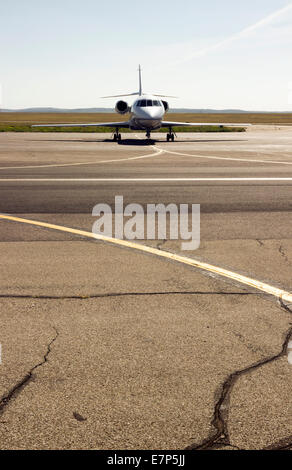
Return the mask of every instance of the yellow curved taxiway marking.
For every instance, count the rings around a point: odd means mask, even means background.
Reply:
[[[192,266],[218,275],[235,281],[258,290],[274,296],[290,303],[292,303],[292,295],[290,292],[283,290],[262,282],[216,266],[193,259],[147,246],[129,241],[117,239],[101,235],[96,234],[86,231],[53,224],[49,223],[31,220],[3,214],[0,214],[0,219],[23,223],[27,224],[51,229],[69,233],[110,243],[122,247],[134,249],[141,252],[151,254],[163,258],[181,263],[185,265]]]
[[[92,165],[104,163],[122,162],[127,161],[135,160],[144,159],[159,155],[165,152],[163,149],[154,149],[157,150],[153,153],[135,157],[131,157],[119,159],[107,160],[87,162],[63,163],[65,164],[48,164],[40,165],[18,166],[14,166],[0,167],[0,170],[23,169],[45,168],[56,167],[80,166],[85,165]]]

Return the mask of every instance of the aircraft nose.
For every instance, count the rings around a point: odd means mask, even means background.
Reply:
[[[154,107],[148,107],[144,110],[145,114],[145,118],[151,119],[155,119],[160,118],[160,114],[158,109]]]
[[[153,118],[157,117],[158,114],[156,109],[153,107],[151,108],[149,108],[149,114],[151,118]]]

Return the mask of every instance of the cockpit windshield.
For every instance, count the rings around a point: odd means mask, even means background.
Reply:
[[[149,107],[156,106],[161,107],[161,105],[160,101],[156,100],[139,100],[136,104],[137,107]]]

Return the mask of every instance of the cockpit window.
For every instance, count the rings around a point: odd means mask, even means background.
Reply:
[[[156,106],[161,107],[161,102],[157,100],[138,100],[136,104],[137,107],[147,107]]]

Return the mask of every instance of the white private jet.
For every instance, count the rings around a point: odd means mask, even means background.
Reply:
[[[115,110],[119,114],[124,115],[130,112],[130,117],[128,121],[118,122],[96,123],[82,123],[39,125],[34,125],[31,127],[107,127],[115,129],[113,136],[113,141],[121,141],[120,129],[125,128],[130,129],[135,131],[140,130],[146,130],[146,138],[150,139],[152,131],[165,127],[170,130],[166,137],[167,141],[174,141],[173,127],[178,126],[190,126],[207,125],[237,127],[246,127],[251,124],[213,123],[199,122],[193,123],[165,121],[163,119],[165,113],[169,110],[169,106],[168,102],[160,99],[166,97],[171,98],[175,97],[158,94],[150,94],[142,92],[141,66],[139,64],[139,91],[134,93],[101,97],[104,98],[113,98],[138,95],[138,97],[130,107],[127,102],[121,100],[116,103]]]

